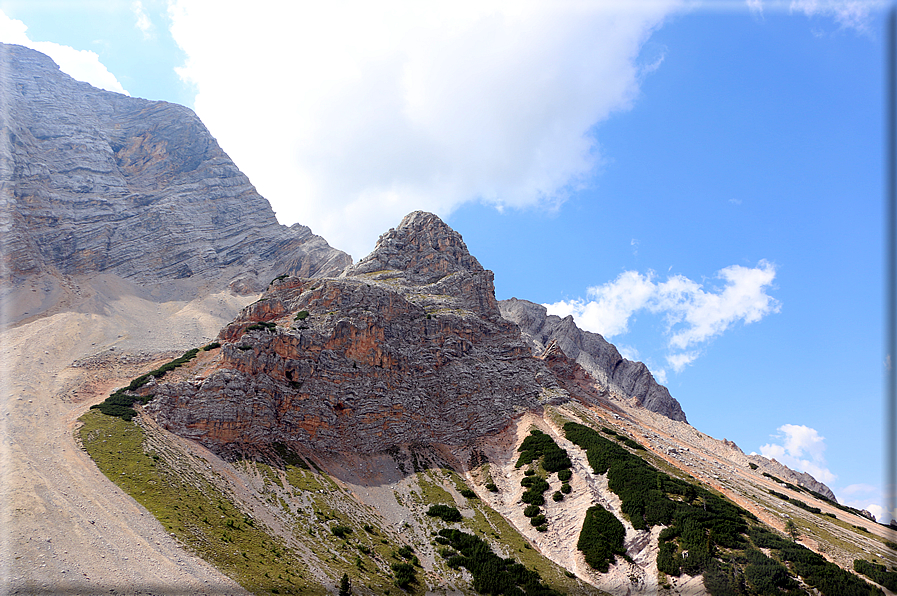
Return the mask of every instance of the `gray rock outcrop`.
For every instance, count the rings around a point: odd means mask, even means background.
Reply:
[[[229,158],[193,112],[185,107],[161,101],[148,101],[97,89],[67,76],[48,56],[20,46],[0,44],[0,228],[0,250],[6,277],[14,282],[41,273],[68,275],[111,273],[140,283],[222,275],[228,269],[236,291],[259,292],[275,275],[294,274],[312,277],[336,275],[352,261],[347,254],[334,249],[307,227],[279,225],[269,204]]]
[[[544,361],[534,358],[516,326],[501,317],[494,295],[493,277],[468,251],[460,235],[432,214],[414,212],[380,238],[374,252],[337,278],[314,280],[292,277],[274,282],[269,290],[218,335],[221,346],[211,361],[202,365],[202,374],[191,380],[148,388],[157,397],[146,406],[162,426],[178,434],[199,441],[219,453],[262,452],[274,442],[317,451],[374,453],[402,444],[467,445],[479,437],[501,431],[518,414],[568,397]]]
[[[534,353],[542,353],[551,342],[556,342],[566,356],[576,361],[602,386],[625,397],[635,398],[644,408],[678,421],[687,422],[685,414],[677,400],[672,397],[666,387],[658,384],[646,366],[640,362],[634,362],[623,358],[615,347],[598,334],[578,329],[571,315],[562,319],[554,315],[548,315],[545,306],[514,298],[498,302],[502,316],[520,327],[522,335],[529,343]]]

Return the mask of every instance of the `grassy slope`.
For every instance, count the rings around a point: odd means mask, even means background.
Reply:
[[[355,593],[406,594],[394,584],[393,563],[408,562],[398,552],[407,542],[423,565],[416,567],[417,580],[406,592],[422,594],[429,588],[459,589],[472,594],[462,572],[449,568],[436,553],[437,543],[425,541],[443,528],[451,527],[471,532],[488,541],[502,557],[511,556],[539,573],[548,586],[568,594],[595,593],[593,589],[566,575],[563,569],[538,554],[506,520],[478,499],[464,499],[459,492],[467,485],[452,469],[428,469],[410,474],[396,486],[397,499],[407,511],[408,526],[402,534],[384,525],[382,516],[356,500],[322,471],[310,468],[299,461],[277,467],[247,460],[233,464],[242,473],[260,478],[263,489],[256,495],[272,513],[288,521],[286,533],[269,528],[247,515],[232,495],[223,493],[208,471],[157,437],[150,441],[141,424],[103,415],[95,410],[83,415],[80,440],[101,471],[154,515],[166,529],[187,547],[248,589],[259,594],[323,594],[337,585],[343,572],[349,575]],[[424,515],[431,503],[461,504],[466,517],[453,525]],[[350,528],[341,538],[333,534],[334,527]]]

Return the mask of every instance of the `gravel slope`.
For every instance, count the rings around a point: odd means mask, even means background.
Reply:
[[[78,298],[67,310],[0,332],[0,381],[2,385],[0,408],[0,587],[2,593],[89,594],[245,594],[242,588],[201,560],[186,553],[149,513],[102,475],[84,451],[75,444],[74,429],[81,414],[127,380],[186,349],[206,342],[248,299],[220,293],[191,302],[169,300],[160,302],[135,297],[126,283],[111,277],[82,283]]]

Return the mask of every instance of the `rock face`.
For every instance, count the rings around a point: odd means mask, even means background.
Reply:
[[[15,281],[34,274],[50,272],[66,275],[112,273],[141,283],[217,274],[232,265],[239,265],[241,279],[235,281],[236,290],[259,291],[276,275],[287,273],[310,277],[335,275],[352,262],[349,256],[330,247],[306,227],[279,225],[270,206],[228,157],[192,111],[176,104],[138,99],[98,89],[67,76],[47,56],[19,46],[0,44],[0,128],[0,253],[7,276]]]
[[[461,237],[433,214],[414,212],[381,237],[373,253],[338,277],[319,280],[292,277],[276,281],[259,301],[250,306],[218,335],[222,347],[200,375],[188,381],[149,388],[157,397],[146,407],[161,425],[178,434],[198,441],[221,453],[262,450],[274,442],[331,452],[378,452],[400,444],[438,444],[461,445],[504,428],[512,417],[549,401],[568,399],[543,361],[532,357],[516,326],[501,317],[494,295],[493,276],[470,255]]]
[[[646,366],[640,362],[633,362],[623,358],[615,347],[598,334],[578,329],[571,315],[563,319],[553,315],[548,315],[545,306],[514,298],[498,302],[503,317],[519,326],[523,336],[529,343],[534,353],[542,352],[554,341],[567,357],[574,360],[586,370],[594,380],[607,389],[623,396],[636,398],[643,407],[678,421],[687,422],[685,414],[677,400],[673,398],[665,387],[657,383]]]

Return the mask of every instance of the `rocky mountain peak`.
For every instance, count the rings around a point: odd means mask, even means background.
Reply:
[[[436,215],[421,211],[415,211],[404,217],[398,227],[381,235],[373,252],[346,271],[345,275],[349,276],[381,272],[394,275],[398,272],[411,284],[431,284],[455,272],[484,272],[483,266],[470,253],[460,234],[447,225]]]
[[[516,325],[501,318],[494,295],[493,278],[468,251],[460,235],[434,215],[417,211],[404,218],[399,226],[383,235],[373,253],[335,278],[287,277],[275,280],[259,301],[249,306],[218,335],[221,348],[201,374],[192,380],[152,388],[156,398],[147,407],[165,428],[197,440],[219,452],[264,451],[264,445],[280,442],[323,452],[375,452],[408,443],[462,445],[502,429],[523,412],[566,397],[544,361],[533,358]]]
[[[221,277],[235,290],[250,294],[262,290],[272,277],[286,273],[310,277],[337,275],[352,259],[303,226],[280,226],[267,200],[261,196],[189,108],[161,101],[150,101],[101,90],[67,76],[49,57],[21,46],[0,44],[0,88],[5,102],[0,114],[0,223],[4,229],[0,253],[13,282],[44,274],[71,276],[104,273],[147,284],[192,279],[204,284]]]

